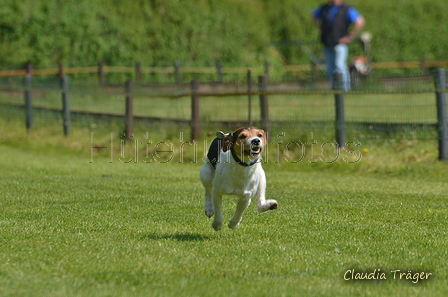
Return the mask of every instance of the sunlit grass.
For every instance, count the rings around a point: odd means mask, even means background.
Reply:
[[[267,196],[279,200],[280,208],[260,216],[253,204],[246,212],[239,230],[226,229],[215,233],[203,212],[203,191],[197,175],[202,163],[180,162],[124,163],[117,158],[111,163],[109,157],[95,153],[93,161],[87,149],[73,155],[73,148],[49,150],[43,143],[55,141],[48,139],[29,138],[18,144],[8,140],[0,145],[2,158],[1,183],[0,288],[1,295],[66,296],[227,296],[318,296],[323,293],[333,296],[355,295],[362,291],[364,296],[404,295],[411,296],[444,296],[448,291],[446,281],[448,266],[441,259],[447,258],[446,245],[447,210],[444,202],[446,191],[446,169],[437,162],[406,163],[402,166],[395,165],[400,172],[375,171],[365,172],[359,167],[368,166],[381,154],[372,149],[359,164],[310,162],[309,158],[298,164],[270,161],[264,164],[268,180]],[[389,275],[385,281],[344,281],[343,274],[350,269],[369,272],[379,268]],[[435,277],[417,284],[406,281],[393,280],[390,272],[395,269],[431,272]],[[230,218],[235,206],[234,198],[228,197],[224,201],[226,219]],[[392,159],[390,150],[384,150],[385,163]],[[80,136],[76,134],[62,142],[69,143]]]
[[[276,130],[263,163],[268,179],[267,196],[280,201],[279,209],[260,216],[253,204],[245,214],[240,229],[215,232],[203,212],[203,190],[198,178],[205,146],[213,138],[204,134],[195,145],[189,142],[189,127],[139,123],[133,140],[122,145],[122,121],[98,118],[78,119],[69,137],[63,137],[60,116],[38,115],[32,130],[27,132],[21,118],[23,110],[13,108],[1,111],[9,116],[0,117],[0,151],[1,157],[0,184],[2,216],[0,220],[0,295],[69,296],[280,296],[356,295],[373,296],[396,295],[418,296],[423,295],[444,296],[448,291],[445,281],[448,268],[441,259],[446,258],[447,212],[445,203],[447,172],[445,163],[437,161],[437,144],[434,140],[402,139],[363,142],[338,152],[332,144],[333,131],[290,128],[283,134]],[[343,273],[350,269],[369,271],[379,269],[388,273],[387,281],[343,281]],[[417,284],[392,279],[390,271],[396,269],[431,272],[435,277]],[[235,207],[234,198],[227,197],[224,204],[225,218],[229,219]],[[286,145],[299,139],[304,146]]]

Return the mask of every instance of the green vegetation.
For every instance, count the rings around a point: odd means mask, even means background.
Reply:
[[[0,176],[1,206],[0,263],[0,295],[8,296],[322,296],[445,296],[448,292],[446,280],[448,276],[447,251],[446,164],[436,161],[436,147],[431,143],[420,141],[392,141],[383,145],[359,148],[364,156],[356,163],[346,163],[343,156],[335,162],[327,164],[307,154],[300,163],[289,163],[282,159],[277,164],[276,147],[272,146],[265,168],[268,180],[267,195],[281,202],[278,210],[260,216],[253,204],[247,211],[240,229],[215,232],[203,212],[203,190],[198,178],[203,152],[202,141],[198,146],[196,161],[191,157],[194,153],[189,145],[185,146],[185,160],[180,159],[180,141],[153,127],[148,127],[153,144],[170,138],[175,147],[171,160],[167,154],[145,158],[145,151],[140,151],[140,160],[123,163],[133,157],[132,143],[126,146],[123,158],[118,137],[110,153],[110,132],[114,125],[75,128],[72,136],[64,138],[56,121],[46,120],[47,126],[39,126],[27,134],[22,123],[10,118],[0,117],[0,153],[2,157]],[[344,273],[351,269],[361,272],[372,272],[376,268],[387,274],[387,279],[379,281],[344,281]],[[394,280],[391,270],[426,272],[432,273],[428,281]],[[224,204],[226,219],[231,216],[235,201],[229,196]],[[109,148],[92,150],[91,146],[105,146]]]
[[[182,0],[122,1],[113,0],[89,1],[85,0],[69,1],[47,0],[37,2],[28,0],[22,1],[4,0],[0,8],[0,67],[5,69],[22,67],[28,61],[32,61],[37,68],[55,67],[61,61],[67,66],[91,66],[103,59],[107,65],[134,65],[138,60],[145,66],[170,66],[176,59],[188,66],[213,66],[218,59],[227,66],[259,66],[268,61],[273,65],[284,62],[291,63],[309,63],[309,59],[301,49],[295,46],[267,46],[272,42],[288,40],[314,41],[309,45],[314,52],[319,53],[317,44],[318,30],[313,27],[310,16],[312,10],[324,0],[284,0],[280,1],[250,0],[210,0],[186,1]],[[448,3],[444,0],[429,0],[365,1],[354,0],[346,2],[352,3],[365,15],[367,22],[365,30],[373,33],[372,47],[374,60],[379,61],[408,60],[419,60],[423,55],[429,60],[446,59],[445,48],[439,45],[448,43],[447,15]],[[361,54],[361,47],[352,45],[351,55]]]

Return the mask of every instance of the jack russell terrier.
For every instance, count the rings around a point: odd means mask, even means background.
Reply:
[[[243,213],[250,204],[252,197],[256,194],[258,201],[258,211],[263,212],[277,208],[278,204],[276,200],[265,200],[266,178],[265,173],[261,164],[261,154],[266,144],[266,136],[263,130],[253,127],[247,128],[239,128],[235,132],[226,134],[219,132],[215,135],[218,136],[212,142],[200,173],[200,177],[205,190],[205,214],[209,217],[214,216],[212,227],[217,231],[221,230],[224,220],[222,205],[222,195],[234,195],[238,196],[238,200],[235,213],[233,217],[228,224],[228,227],[235,229],[239,226]]]

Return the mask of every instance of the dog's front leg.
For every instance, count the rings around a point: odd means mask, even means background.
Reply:
[[[211,187],[209,188],[205,188],[205,205],[204,203],[205,212],[206,216],[210,218],[211,217],[214,215],[214,205],[211,194]]]
[[[205,213],[209,218],[213,216],[214,212],[214,207],[212,197],[213,182],[214,176],[214,171],[211,166],[207,163],[205,163],[202,168],[200,172],[200,178],[204,187],[204,193],[205,201],[204,205]]]
[[[250,198],[245,196],[241,196],[238,200],[236,209],[235,213],[233,217],[228,224],[228,227],[232,229],[237,229],[242,218],[243,212],[247,209],[251,202]]]
[[[224,220],[223,212],[222,207],[222,195],[216,193],[216,192],[213,188],[212,193],[212,198],[214,206],[214,219],[212,225],[213,228],[217,231],[221,230]]]
[[[258,200],[258,210],[260,213],[268,210],[272,210],[277,208],[279,203],[275,200],[266,200],[265,196],[266,186],[266,177],[264,171],[261,172],[260,180],[256,195]]]

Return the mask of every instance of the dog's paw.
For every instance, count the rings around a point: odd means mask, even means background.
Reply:
[[[237,223],[231,221],[228,223],[228,227],[232,229],[237,229],[239,226],[240,225],[238,221]]]
[[[270,210],[273,210],[278,208],[278,202],[275,200],[267,200],[263,205],[259,206],[258,210],[260,213],[263,212]]]
[[[217,231],[218,231],[222,229],[222,222],[214,221],[213,220],[212,227]]]
[[[214,211],[209,209],[205,209],[205,215],[209,218],[210,218],[214,215]]]
[[[269,210],[273,210],[278,208],[278,202],[274,200],[268,200],[267,203],[270,204]]]
[[[211,217],[214,215],[214,209],[213,205],[207,205],[206,203],[205,208],[205,212],[206,216],[210,218]]]

